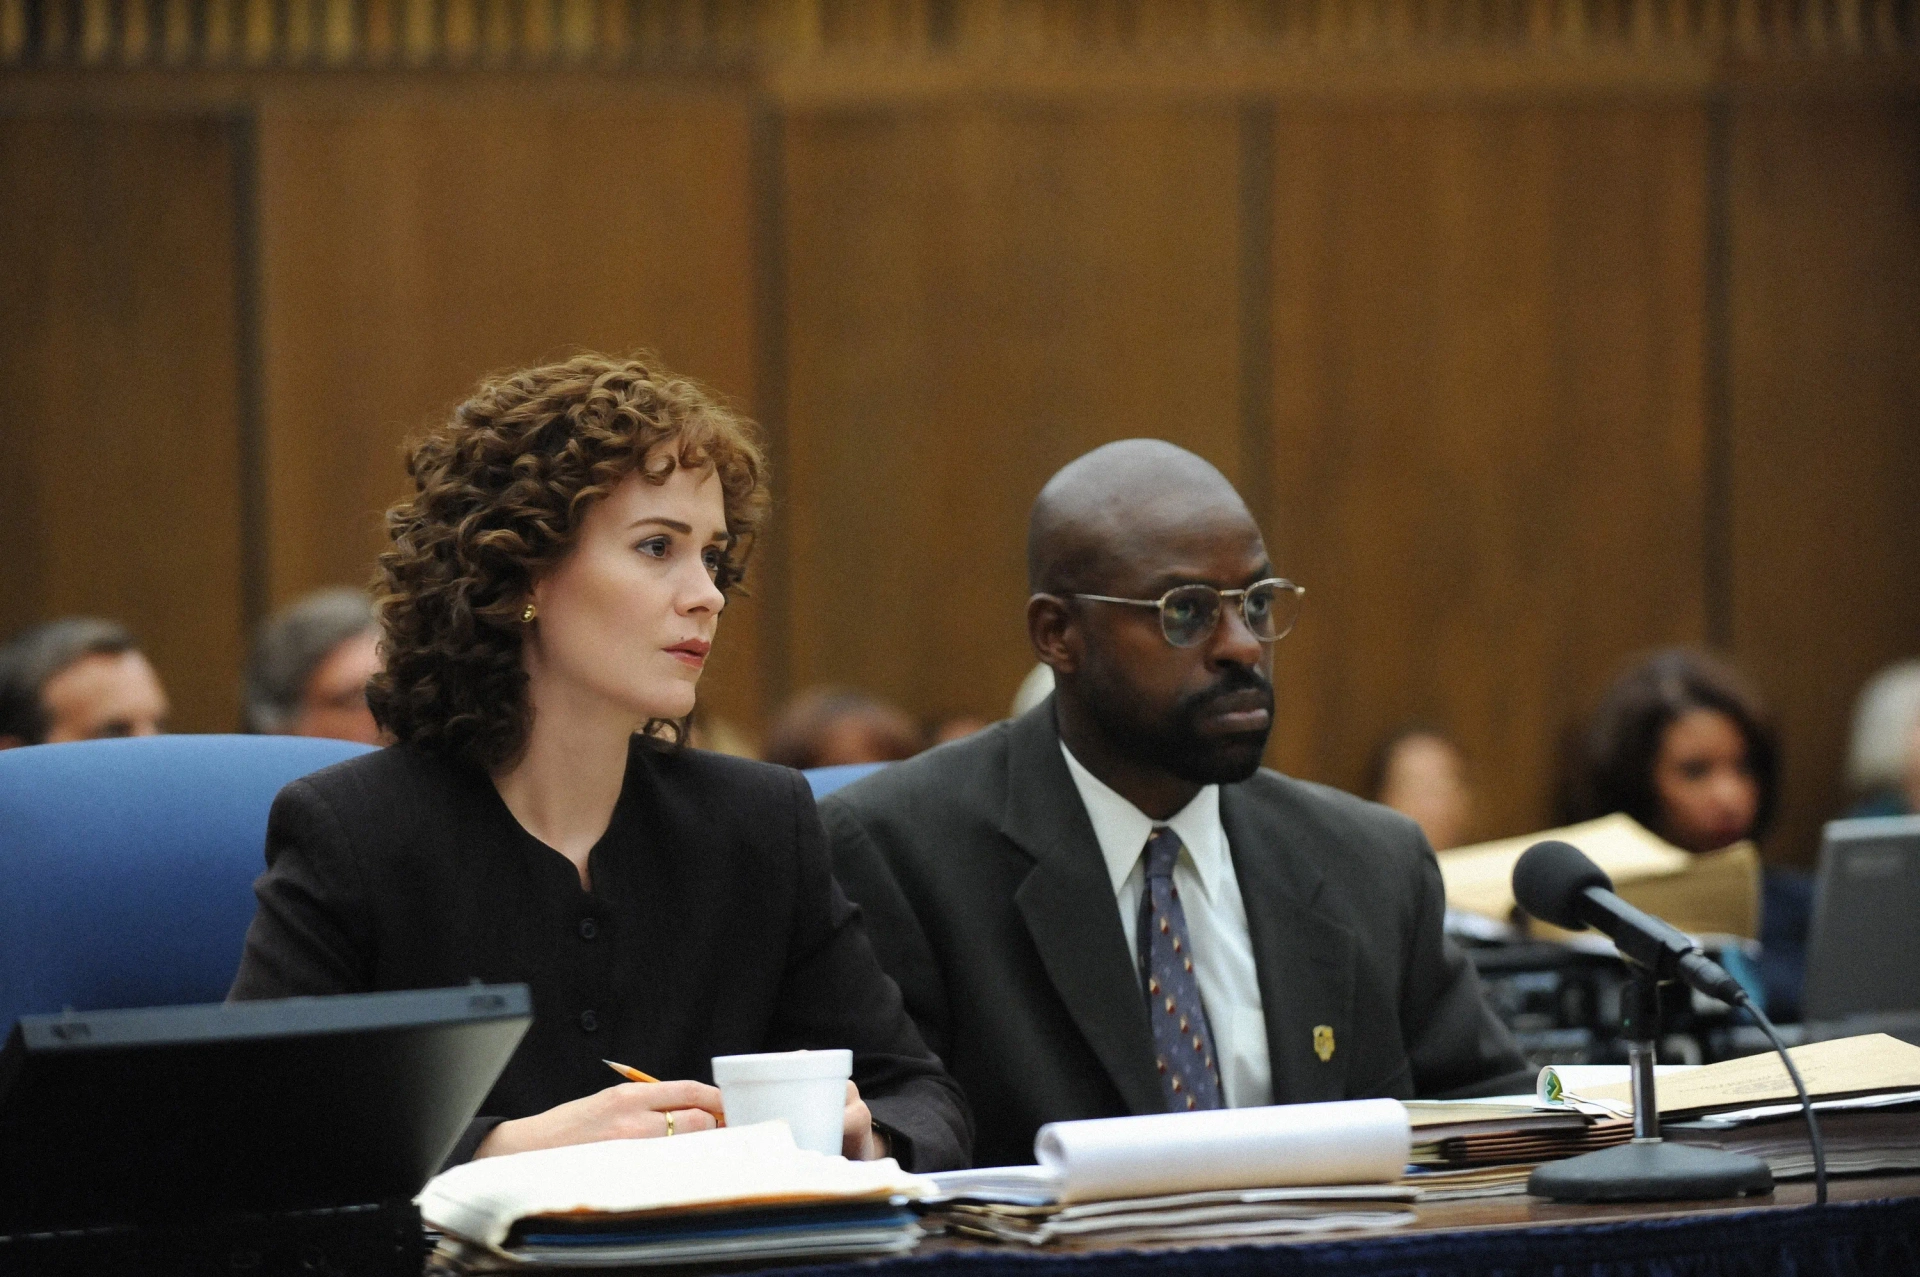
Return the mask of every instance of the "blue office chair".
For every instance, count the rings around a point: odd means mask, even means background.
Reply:
[[[178,735],[37,746],[0,751],[0,1038],[22,1014],[221,1001],[235,975],[254,906],[251,883],[264,867],[264,836],[271,799],[287,781],[368,750],[350,742],[289,737]]]
[[[887,763],[853,763],[814,768],[803,771],[816,799],[822,798],[835,791],[885,767]]]

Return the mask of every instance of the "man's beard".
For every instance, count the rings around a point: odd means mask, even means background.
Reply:
[[[1111,746],[1135,761],[1159,769],[1191,783],[1204,785],[1245,781],[1258,769],[1273,722],[1274,699],[1272,683],[1254,668],[1234,665],[1210,687],[1183,697],[1155,720],[1133,712],[1140,700],[1134,689],[1111,677],[1097,678],[1084,702]],[[1197,726],[1208,709],[1223,696],[1250,691],[1262,692],[1268,716],[1268,726],[1257,731],[1204,735]]]

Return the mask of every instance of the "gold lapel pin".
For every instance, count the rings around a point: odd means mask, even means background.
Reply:
[[[1333,1028],[1328,1025],[1318,1025],[1313,1028],[1313,1048],[1320,1062],[1329,1062],[1335,1051],[1335,1041]]]

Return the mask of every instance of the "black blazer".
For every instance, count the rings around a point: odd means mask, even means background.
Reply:
[[[530,1115],[619,1082],[601,1061],[610,1057],[664,1078],[711,1081],[711,1056],[806,1047],[851,1047],[856,1081],[903,1164],[921,1171],[966,1165],[971,1123],[958,1088],[927,1049],[875,958],[857,913],[832,879],[810,789],[792,770],[694,750],[666,753],[635,744],[610,828],[590,853],[591,894],[582,890],[574,864],[524,831],[481,770],[398,747],[364,755],[290,783],[272,805],[256,914],[230,997],[240,999],[524,981],[531,986],[535,1020],[455,1154],[461,1160],[501,1120]]]
[[[977,1114],[976,1165],[1030,1163],[1036,1128],[1054,1120],[1163,1111],[1145,1003],[1096,836],[1064,761],[1050,700],[1025,716],[880,771],[822,801],[837,876],[864,910],[882,963],[899,983],[925,1038],[959,1080]],[[1221,812],[1251,929],[1277,1103],[1529,1088],[1531,1083],[1511,1035],[1484,1003],[1473,967],[1443,936],[1444,895],[1435,857],[1411,820],[1338,791],[1264,771],[1221,791]],[[1314,1041],[1319,1025],[1332,1029],[1332,1053],[1321,1060]]]

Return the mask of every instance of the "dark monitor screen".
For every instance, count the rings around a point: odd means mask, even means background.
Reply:
[[[439,1168],[505,1066],[532,1019],[525,985],[473,987],[22,1017],[0,1051],[0,1234],[339,1207],[409,1200]]]
[[[1803,1007],[1804,1019],[1819,1021],[1920,1011],[1920,848],[1920,816],[1836,820],[1826,825],[1817,873],[1814,911],[1809,937]]]

